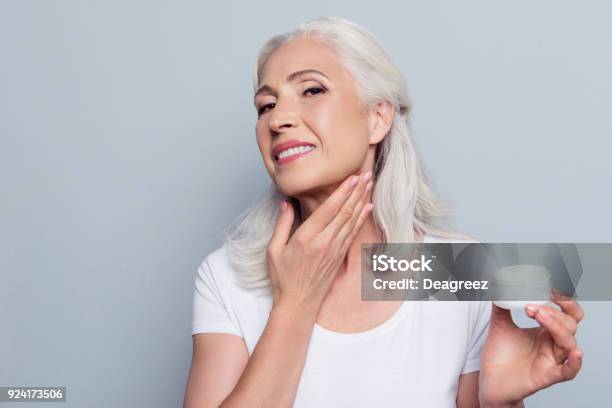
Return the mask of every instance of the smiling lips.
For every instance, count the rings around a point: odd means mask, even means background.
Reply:
[[[294,140],[291,140],[286,142],[278,144],[272,150],[273,157],[274,157],[278,164],[284,164],[297,159],[311,152],[315,147],[313,144],[306,142]]]

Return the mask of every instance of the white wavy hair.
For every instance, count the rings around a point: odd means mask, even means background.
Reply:
[[[261,48],[256,61],[254,77],[254,93],[260,85],[261,75],[266,62],[273,52],[283,45],[299,37],[310,37],[328,46],[339,58],[344,67],[352,74],[357,86],[357,92],[364,106],[371,106],[381,101],[391,102],[395,108],[393,123],[388,133],[377,146],[373,176],[374,183],[372,195],[374,221],[385,242],[414,242],[416,231],[441,237],[465,239],[465,236],[449,232],[444,226],[449,214],[448,207],[437,199],[429,185],[410,134],[409,116],[411,105],[404,76],[394,64],[377,39],[371,32],[350,21],[335,17],[321,17],[298,26],[295,30],[271,37]],[[237,219],[223,231],[232,266],[238,271],[242,286],[248,288],[269,286],[266,257],[266,248],[271,238],[279,212],[280,201],[285,198],[293,207],[296,215],[293,230],[301,223],[300,206],[296,199],[284,196],[272,181],[266,193],[259,197],[255,204],[241,213]]]

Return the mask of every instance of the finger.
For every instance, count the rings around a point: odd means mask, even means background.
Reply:
[[[584,312],[580,305],[579,305],[577,301],[573,300],[563,300],[559,297],[554,297],[552,300],[555,304],[559,305],[563,312],[573,317],[578,324],[584,317]]]
[[[547,306],[540,306],[545,308],[553,314],[574,336],[576,334],[578,324],[574,317],[566,313],[562,310],[559,310],[555,308]]]
[[[301,226],[304,233],[311,235],[322,231],[335,217],[352,193],[359,181],[359,176],[355,175],[347,178],[310,216]]]
[[[567,361],[562,367],[562,376],[563,380],[569,380],[574,378],[580,370],[582,366],[583,356],[583,351],[578,348],[574,348],[570,353]]]
[[[353,242],[357,233],[371,212],[373,208],[373,203],[368,203],[363,207],[357,220],[353,228],[349,233],[347,237],[340,243],[341,252],[344,253],[348,250],[349,245]]]
[[[361,214],[361,210],[365,207],[368,193],[372,187],[372,181],[369,181],[369,177],[366,172],[365,181],[363,177],[359,180],[359,185],[353,193],[353,196],[347,201],[346,206],[342,208],[334,220],[330,223],[326,229],[330,239],[336,239],[337,242],[343,242],[353,228]]]
[[[338,212],[334,218],[324,229],[322,233],[331,239],[337,236],[345,224],[349,223],[352,219],[356,219],[360,214],[355,211],[357,206],[363,199],[369,179],[371,178],[371,172],[367,172],[361,176],[356,187],[349,198]]]
[[[535,315],[536,320],[544,327],[546,328],[557,345],[567,352],[576,347],[576,340],[574,335],[570,331],[554,314],[550,312],[548,307],[540,307]]]
[[[368,202],[368,193],[374,184],[371,180],[366,186],[362,195],[354,210],[353,215],[349,221],[345,223],[335,237],[337,243],[339,243],[341,248],[348,247],[363,224],[369,213],[373,208],[373,204]]]
[[[527,304],[525,307],[525,311],[528,316],[533,319],[535,319],[535,315],[540,305],[534,304]]]
[[[553,383],[570,380],[576,377],[582,366],[583,357],[584,353],[580,348],[575,348],[571,350],[565,363],[561,364],[551,367],[550,371],[550,375]]]
[[[281,200],[281,210],[279,213],[276,225],[268,246],[273,250],[279,250],[283,248],[289,240],[294,218],[294,213],[293,206],[285,200]]]

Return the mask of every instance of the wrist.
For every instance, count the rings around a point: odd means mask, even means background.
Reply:
[[[319,308],[314,304],[299,304],[287,302],[275,302],[270,313],[270,319],[282,322],[285,322],[292,325],[303,326],[312,329],[317,319]]]
[[[272,311],[284,315],[290,315],[296,318],[315,321],[318,315],[322,303],[322,299],[296,300],[297,296],[292,296],[276,297],[276,295],[273,299]]]

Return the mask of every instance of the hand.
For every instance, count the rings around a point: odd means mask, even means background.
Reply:
[[[537,391],[559,382],[573,379],[581,369],[583,352],[577,345],[575,335],[578,324],[583,318],[584,314],[582,309],[576,301],[568,300],[555,291],[552,299],[554,303],[560,306],[561,310],[549,306],[527,305],[525,311],[528,316],[536,320],[541,326],[527,329],[520,328],[515,325],[509,310],[493,306],[488,336],[483,350],[480,375],[480,399],[484,407],[505,406],[512,406]]]
[[[273,290],[274,306],[283,305],[295,308],[304,308],[316,315],[326,294],[344,259],[352,241],[372,208],[371,203],[366,204],[368,193],[372,186],[371,171],[359,176],[350,176],[304,221],[290,238],[290,234],[294,219],[294,212],[292,206],[283,201],[275,230],[267,248],[268,269]]]

